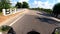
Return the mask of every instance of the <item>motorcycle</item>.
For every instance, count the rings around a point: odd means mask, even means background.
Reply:
[[[8,30],[7,34],[16,34],[16,33],[12,27],[10,26],[6,26],[5,24],[2,28],[2,30]],[[56,27],[53,31],[52,34],[60,34],[60,27]],[[36,30],[33,30],[27,33],[28,34],[39,34],[41,33],[34,31]],[[9,29],[10,30],[7,29],[8,27]]]

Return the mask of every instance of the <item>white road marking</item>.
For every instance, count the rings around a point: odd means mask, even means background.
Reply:
[[[26,14],[23,15],[12,22],[9,26],[12,26],[14,24],[25,15]]]

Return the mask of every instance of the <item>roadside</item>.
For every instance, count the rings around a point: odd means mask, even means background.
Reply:
[[[56,21],[60,22],[60,19],[53,17],[49,14],[43,11],[37,11],[37,15],[38,14],[41,16],[52,19]]]
[[[1,15],[0,18],[0,26],[4,25],[8,25],[18,18],[20,16],[26,12],[22,10],[23,11],[18,12],[18,13],[7,16],[5,16]]]
[[[39,15],[38,19],[43,22],[47,22],[45,23],[56,25],[58,27],[60,27],[60,19],[58,19],[54,17],[51,16],[51,15],[41,11],[42,12],[38,11],[36,12],[38,16]]]

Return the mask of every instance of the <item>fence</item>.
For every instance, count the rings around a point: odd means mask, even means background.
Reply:
[[[15,9],[2,9],[3,15],[6,16],[17,13],[18,12],[24,11],[22,10],[24,9],[19,9],[13,8]]]
[[[25,9],[20,9],[12,8],[10,9],[2,9],[3,15],[6,16],[17,13],[23,11],[27,10]]]

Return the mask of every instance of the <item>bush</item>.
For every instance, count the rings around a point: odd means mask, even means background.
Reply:
[[[0,31],[8,31],[10,28],[10,26],[4,25],[0,27]]]
[[[43,11],[47,12],[47,13],[51,14],[52,10],[50,9],[44,9]]]
[[[51,14],[52,10],[50,9],[38,8],[29,8],[32,10],[44,11],[45,12]]]
[[[58,17],[58,16],[60,13],[60,3],[58,3],[54,5],[52,14],[56,17]]]

